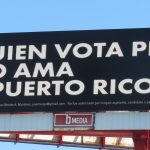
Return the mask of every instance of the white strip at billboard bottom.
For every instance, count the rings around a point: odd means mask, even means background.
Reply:
[[[53,130],[53,114],[49,113],[36,113],[34,114],[0,114],[0,130],[1,132],[18,131],[49,131]]]
[[[150,112],[106,112],[104,113],[96,113],[95,120],[95,130],[145,130],[150,129]]]

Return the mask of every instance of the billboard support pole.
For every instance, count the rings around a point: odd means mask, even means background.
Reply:
[[[60,147],[63,143],[62,135],[60,135],[59,138],[59,145],[58,143],[57,147]]]
[[[134,144],[134,150],[150,150],[150,143],[149,130],[144,134],[140,131],[136,131],[134,134],[133,138]]]
[[[105,148],[105,137],[101,137],[101,144],[102,148]]]
[[[18,134],[16,134],[15,141],[16,139],[15,144],[20,140],[20,135]]]

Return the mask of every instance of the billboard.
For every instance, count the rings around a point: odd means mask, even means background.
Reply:
[[[53,32],[20,33],[0,34],[0,112],[39,112],[48,111],[52,112],[73,111],[89,111],[118,110],[146,110],[150,109],[150,101],[149,97],[150,93],[150,29],[121,29],[119,30],[107,30],[75,31]]]

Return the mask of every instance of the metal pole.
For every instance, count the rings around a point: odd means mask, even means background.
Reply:
[[[148,130],[144,132],[142,131],[135,131],[133,138],[134,144],[134,150],[150,150],[150,144],[149,139],[150,141],[149,134],[149,130]]]

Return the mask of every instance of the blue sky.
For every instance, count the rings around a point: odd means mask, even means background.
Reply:
[[[11,32],[22,32],[45,31],[51,31],[74,30],[78,30],[99,29],[106,29],[129,28],[141,28],[150,27],[150,10],[149,8],[150,4],[150,0],[0,0],[0,33]],[[14,150],[27,150],[25,149],[32,150],[50,150],[48,149],[54,150],[58,147],[50,146],[37,145],[23,144],[19,144],[15,145],[12,143],[0,143],[1,149]],[[70,148],[64,148],[60,147],[59,150],[70,150]]]
[[[0,32],[6,32],[41,31],[65,30],[76,30],[99,29],[122,28],[128,28],[149,27],[150,12],[149,8],[150,0],[0,0]]]
[[[11,142],[0,142],[0,145],[1,149],[6,150],[93,150],[89,148],[81,148],[65,147],[61,147],[57,148],[56,146],[45,145],[33,144],[25,144],[19,143],[15,144]]]

